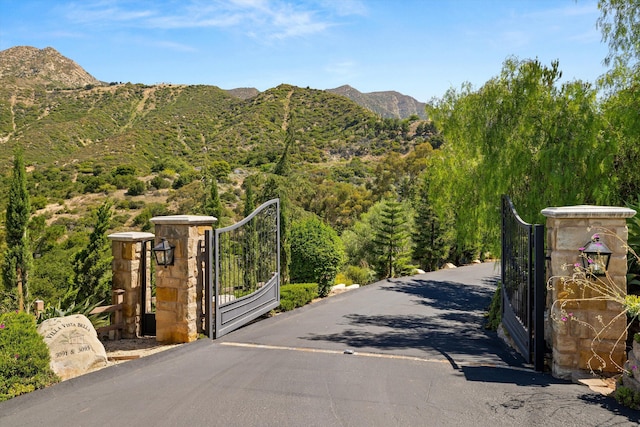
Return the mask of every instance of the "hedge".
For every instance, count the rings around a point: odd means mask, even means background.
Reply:
[[[32,315],[25,313],[10,313],[0,314],[0,401],[4,401],[19,395],[43,388],[60,380],[50,368],[50,357],[48,348],[43,339],[36,330],[36,320]]]
[[[318,285],[314,283],[303,283],[299,284],[294,284],[282,285],[280,291],[280,305],[275,311],[283,312],[292,310],[296,308],[301,307],[309,303],[314,299],[318,297]]]

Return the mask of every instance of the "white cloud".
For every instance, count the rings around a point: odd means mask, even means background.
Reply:
[[[150,10],[125,10],[117,5],[116,2],[100,1],[94,2],[70,3],[67,6],[67,17],[74,22],[82,24],[106,24],[118,22],[137,21],[143,20],[152,16],[154,12]]]
[[[336,24],[342,16],[364,13],[365,9],[359,0],[340,1],[328,0],[319,0],[315,2],[294,2],[287,0],[233,0],[229,1],[213,0],[209,1],[191,0],[177,3],[171,2],[145,3],[146,7],[140,7],[137,3],[99,0],[98,1],[76,2],[67,4],[67,17],[76,24],[118,28],[158,29],[217,28],[236,28],[248,35],[252,34],[261,39],[282,39],[305,36],[322,33]]]

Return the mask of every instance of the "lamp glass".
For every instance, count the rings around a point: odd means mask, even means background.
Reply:
[[[174,257],[174,246],[170,245],[166,239],[162,238],[162,241],[152,249],[156,259],[156,264],[166,266],[169,265],[173,265]]]
[[[594,235],[591,240],[581,250],[581,259],[584,269],[595,275],[605,275],[607,270],[612,252],[604,243],[600,241],[599,236]]]

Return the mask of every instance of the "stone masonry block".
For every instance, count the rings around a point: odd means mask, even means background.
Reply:
[[[587,325],[583,323],[576,321],[569,321],[570,329],[570,335],[575,338],[589,338],[592,334],[592,329]]]
[[[156,287],[156,294],[157,302],[176,302],[178,298],[178,289],[174,288],[160,287]]]
[[[580,354],[579,368],[581,369],[597,371],[601,371],[609,373],[618,373],[620,369],[624,364],[626,360],[626,353],[623,351],[616,351],[612,353],[598,351],[595,351],[599,357],[596,357],[591,351],[581,351]]]
[[[578,343],[575,339],[568,337],[555,336],[553,340],[553,346],[558,352],[563,353],[573,353],[577,351],[578,347]]]
[[[590,240],[593,233],[588,231],[586,227],[564,227],[558,232],[557,236],[555,250],[566,250],[570,251],[573,250],[577,252],[579,248],[584,246]]]
[[[578,359],[575,352],[568,352],[570,353],[561,352],[554,348],[552,352],[552,356],[554,363],[561,367],[570,369],[575,368],[578,364]]]
[[[133,260],[137,258],[136,255],[136,247],[137,243],[133,242],[123,242],[121,248],[122,254],[121,252],[122,258],[122,259],[127,260]]]
[[[164,328],[168,325],[175,325],[177,322],[177,317],[173,310],[156,310],[156,323],[157,327],[162,325]]]
[[[114,259],[112,262],[112,267],[113,271],[130,273],[131,271],[131,261],[129,261],[121,259]]]

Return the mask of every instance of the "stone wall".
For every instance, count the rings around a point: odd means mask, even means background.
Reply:
[[[175,257],[173,265],[164,267],[158,266],[156,274],[156,340],[160,342],[173,343],[184,343],[196,340],[201,328],[201,318],[202,312],[201,303],[203,291],[203,278],[201,242],[204,238],[205,230],[212,229],[212,225],[216,221],[216,217],[202,216],[179,215],[174,216],[155,217],[150,220],[155,226],[155,234],[158,239],[165,238],[174,248]]]
[[[141,271],[142,245],[154,238],[154,234],[137,232],[124,232],[122,233],[115,233],[108,236],[112,243],[112,251],[113,259],[112,266],[113,276],[112,289],[124,289],[123,315],[124,328],[122,332],[122,338],[135,338],[140,336],[141,306],[141,294],[142,274],[146,275],[147,283],[151,280],[149,276],[149,257],[150,251],[147,251],[147,270]]]
[[[626,254],[627,231],[626,218],[636,215],[634,210],[623,208],[591,206],[576,206],[572,207],[548,208],[541,212],[547,217],[547,254],[550,258],[548,276],[553,278],[547,294],[547,308],[552,307],[554,300],[567,299],[565,307],[570,316],[560,316],[557,311],[549,314],[545,327],[548,332],[547,337],[552,348],[552,374],[557,377],[571,379],[572,375],[592,371],[617,372],[626,360],[625,344],[626,334],[626,316],[621,316],[606,327],[604,327],[622,311],[621,304],[607,298],[601,298],[588,288],[582,288],[575,283],[563,284],[561,277],[571,276],[576,263],[580,262],[579,248],[584,246],[594,233],[598,233],[601,240],[613,251],[608,269],[608,276],[601,279],[608,286],[617,288],[626,296],[626,275],[627,271]],[[594,356],[593,348],[603,362]],[[583,301],[571,301],[578,298]]]

